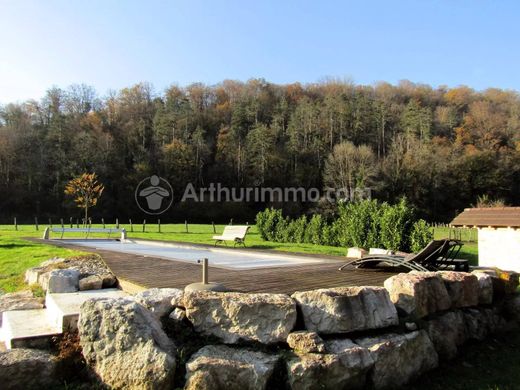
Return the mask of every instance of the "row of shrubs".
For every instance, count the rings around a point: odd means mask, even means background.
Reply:
[[[310,243],[320,245],[369,248],[376,247],[394,250],[417,252],[427,244],[433,237],[432,231],[425,220],[415,218],[413,210],[404,198],[399,203],[392,205],[385,202],[381,203],[376,200],[365,200],[360,202],[339,204],[336,218],[330,221],[317,214],[308,217],[304,215],[296,219],[292,219],[284,216],[281,210],[270,208],[258,213],[256,217],[256,225],[262,238],[269,241],[296,243]]]

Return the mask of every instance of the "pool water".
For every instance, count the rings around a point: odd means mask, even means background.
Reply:
[[[196,263],[198,259],[208,258],[210,266],[241,270],[242,269],[251,269],[316,264],[331,261],[326,259],[286,254],[264,254],[257,251],[235,248],[206,248],[195,246],[166,243],[156,242],[141,240],[127,240],[123,242],[114,240],[100,240],[92,239],[78,240],[68,239],[66,240],[58,240],[61,242],[102,250],[140,255],[147,257],[155,257],[170,260]]]

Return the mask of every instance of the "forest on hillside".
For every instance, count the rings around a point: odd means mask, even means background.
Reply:
[[[202,221],[252,220],[251,215],[271,204],[179,204],[179,198],[188,182],[199,188],[215,182],[230,187],[335,187],[370,187],[374,198],[392,203],[405,196],[420,216],[430,221],[448,221],[458,211],[484,200],[513,205],[520,205],[520,95],[514,91],[495,89],[476,91],[467,87],[433,87],[404,81],[396,85],[383,83],[367,86],[334,80],[317,83],[277,85],[259,78],[244,82],[226,80],[213,86],[196,83],[185,87],[173,86],[158,94],[145,82],[100,97],[93,88],[85,85],[74,85],[65,89],[51,88],[42,99],[0,106],[0,218],[4,223],[15,216],[28,222],[35,216],[61,218],[82,214],[64,194],[66,182],[82,172],[95,172],[106,187],[100,202],[93,211],[93,217],[116,218],[143,217],[134,201],[134,188],[145,177],[156,174],[170,181],[176,196],[175,206],[161,217],[164,221],[195,220]],[[332,206],[320,202],[281,204],[289,215],[329,212]]]

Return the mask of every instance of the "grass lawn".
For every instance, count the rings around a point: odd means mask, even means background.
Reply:
[[[21,239],[19,232],[13,232],[0,230],[0,292],[13,292],[28,288],[24,283],[24,274],[26,269],[39,265],[41,262],[53,257],[67,257],[82,254],[79,252],[53,246],[40,244]]]

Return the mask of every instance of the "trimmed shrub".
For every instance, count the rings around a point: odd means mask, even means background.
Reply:
[[[425,220],[420,219],[414,223],[410,235],[410,245],[412,252],[417,253],[429,243],[433,238],[433,234],[432,230]]]
[[[410,233],[413,222],[413,210],[408,206],[405,198],[402,198],[398,204],[392,206],[385,203],[383,204],[380,222],[380,237],[379,242],[385,249],[409,251]]]
[[[317,245],[322,245],[326,242],[323,235],[324,222],[321,215],[316,214],[311,217],[305,230],[304,241],[306,243],[311,243]]]

